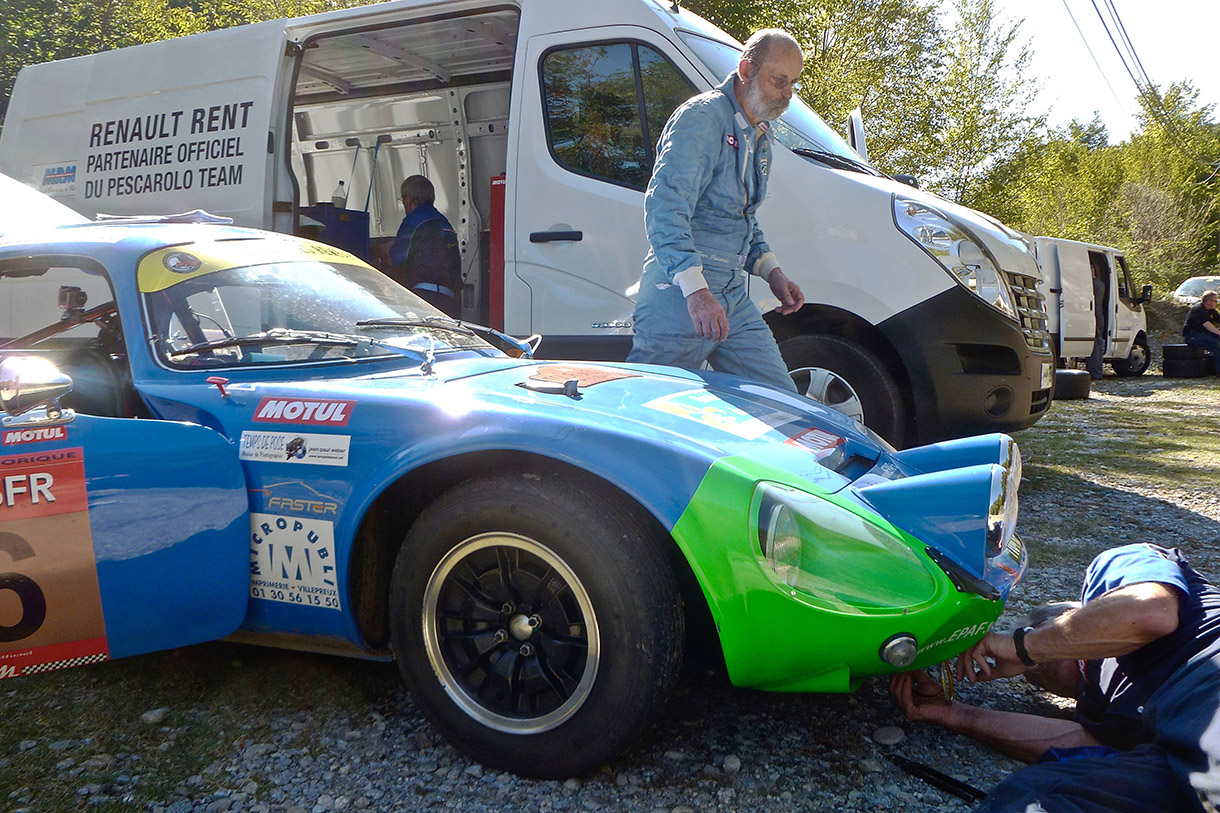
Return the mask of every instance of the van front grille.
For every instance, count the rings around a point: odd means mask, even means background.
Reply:
[[[1016,273],[1006,272],[1015,300],[1016,309],[1027,345],[1036,352],[1051,353],[1051,344],[1048,329],[1048,319],[1043,295],[1037,289],[1037,280],[1033,277]]]

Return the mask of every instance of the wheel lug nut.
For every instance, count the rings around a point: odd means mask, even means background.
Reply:
[[[528,657],[534,654],[534,646],[528,643],[525,643],[520,647],[519,652],[522,656]]]
[[[507,615],[511,615],[515,610],[514,605],[506,601],[502,606],[501,610],[501,614]]]
[[[509,636],[507,632],[503,629],[499,629],[494,632],[493,636],[493,640],[497,643],[503,643],[507,640]]]
[[[541,626],[542,620],[540,616],[536,614],[530,616],[528,620],[529,626],[533,628],[537,628]]]

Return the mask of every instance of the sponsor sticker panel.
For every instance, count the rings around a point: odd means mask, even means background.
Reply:
[[[106,660],[109,655],[85,490],[84,455],[80,447],[52,451],[0,456],[0,679]]]
[[[252,461],[321,465],[343,467],[348,465],[351,435],[328,435],[304,433],[245,431],[241,435],[239,459]]]
[[[263,397],[255,411],[253,421],[292,424],[326,426],[347,426],[356,401],[347,400]]]
[[[251,567],[250,598],[326,609],[341,610],[335,559],[333,523],[329,520],[251,512]]]

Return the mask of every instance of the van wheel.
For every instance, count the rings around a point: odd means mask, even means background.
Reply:
[[[1146,337],[1140,336],[1134,342],[1127,358],[1111,362],[1112,367],[1117,375],[1121,377],[1127,377],[1138,376],[1144,373],[1149,367],[1151,358]]]
[[[422,712],[455,748],[487,766],[533,777],[562,778],[584,774],[615,758],[643,732],[668,697],[682,657],[683,619],[677,585],[656,538],[632,513],[570,475],[536,473],[482,477],[456,486],[426,509],[412,527],[397,558],[391,582],[390,613],[392,648],[406,683]]]
[[[905,433],[906,411],[903,396],[892,375],[874,354],[852,341],[833,335],[801,335],[784,340],[780,345],[781,352],[799,392],[863,423],[896,447],[901,448]]]

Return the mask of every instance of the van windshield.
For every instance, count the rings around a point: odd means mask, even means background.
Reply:
[[[814,111],[794,94],[788,110],[775,124],[773,131],[778,141],[791,150],[808,150],[833,153],[856,163],[863,162],[858,153]],[[723,78],[736,69],[741,57],[741,48],[686,31],[677,31],[680,37],[715,76]]]

